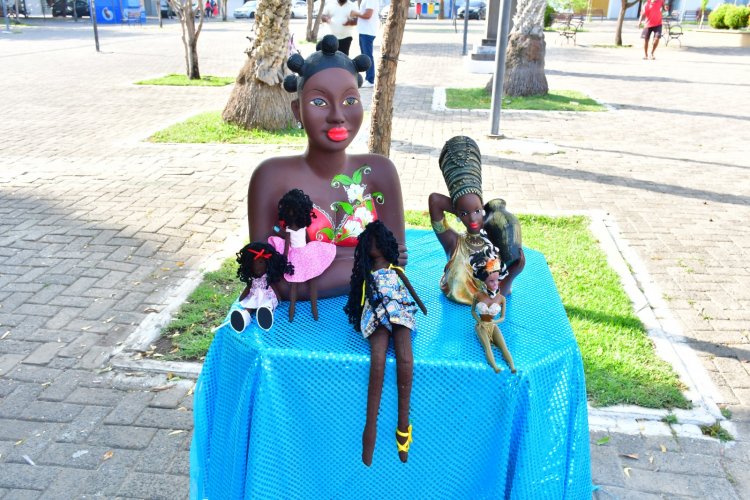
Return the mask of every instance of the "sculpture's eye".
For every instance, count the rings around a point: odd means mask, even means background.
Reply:
[[[355,97],[348,97],[343,101],[344,106],[351,106],[355,105],[359,103],[359,100]]]
[[[327,102],[323,99],[319,97],[313,99],[309,102],[314,106],[319,107],[323,107],[327,105]]]

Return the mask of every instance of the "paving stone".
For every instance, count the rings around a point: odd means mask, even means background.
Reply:
[[[60,433],[56,435],[55,440],[59,442],[76,443],[82,443],[86,441],[91,433],[101,425],[101,423],[111,410],[111,407],[97,406],[84,406],[81,411],[72,421],[68,423]]]
[[[149,406],[160,408],[166,408],[173,409],[178,407],[185,397],[190,389],[194,387],[194,382],[187,380],[180,380],[169,389],[158,392],[151,402]]]
[[[34,384],[16,384],[12,393],[5,397],[0,402],[0,418],[18,418],[27,407],[36,400],[38,395],[42,392],[43,388]]]
[[[64,500],[74,498],[79,498],[78,494],[83,485],[87,484],[96,473],[95,471],[79,469],[67,468],[59,474],[50,485],[46,491],[40,496],[40,500]]]
[[[69,403],[88,405],[115,406],[122,400],[124,394],[120,391],[112,389],[100,388],[81,387],[76,389],[66,398],[66,402]]]
[[[21,413],[22,418],[32,420],[52,422],[59,422],[63,423],[70,422],[82,411],[83,406],[57,402],[37,401],[33,401],[24,408]]]
[[[24,359],[23,363],[27,364],[44,365],[48,364],[64,346],[64,344],[54,342],[50,342],[41,345],[34,350],[31,354]]]
[[[51,443],[42,455],[38,457],[38,465],[54,465],[67,468],[82,469],[92,470],[97,468],[104,459],[105,455],[111,449],[104,446],[94,446],[89,444],[73,443]]]
[[[4,498],[6,499],[21,500],[35,500],[41,497],[43,492],[37,490],[23,489],[11,489],[13,490],[8,490],[8,492]]]
[[[58,377],[63,372],[60,370],[43,367],[39,367],[31,365],[23,365],[17,367],[7,374],[5,376],[12,379],[27,382],[31,382],[40,384],[43,383],[50,382]]]
[[[148,448],[142,452],[138,463],[135,470],[141,472],[152,472],[158,470],[167,470],[173,462],[176,456],[185,454],[182,446],[188,435],[186,432],[181,432],[159,429],[154,436]]]
[[[165,474],[151,474],[135,472],[128,476],[118,492],[118,494],[124,496],[141,498],[164,499],[170,500],[180,498],[187,498],[189,490],[189,479],[183,476],[177,476]]]
[[[0,356],[0,375],[9,372],[18,364],[24,359],[25,355],[23,354],[4,354]]]
[[[125,395],[112,412],[105,419],[104,423],[114,425],[127,425],[135,423],[138,418],[148,405],[154,396],[154,393],[146,391],[138,391],[129,393]]]
[[[142,449],[147,447],[158,430],[153,428],[130,426],[102,425],[89,438],[90,442],[103,444],[112,448],[131,449]]]
[[[7,463],[0,467],[0,488],[38,490],[40,491],[46,489],[56,477],[59,471],[57,467],[44,467],[40,466],[34,467],[27,464],[19,464]]]
[[[145,408],[137,419],[135,423],[142,426],[149,427],[155,427],[165,429],[182,429],[186,430],[192,428],[192,412],[187,412],[175,410],[152,408]]]

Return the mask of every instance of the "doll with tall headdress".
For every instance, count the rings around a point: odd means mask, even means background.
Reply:
[[[286,64],[291,73],[284,78],[284,89],[291,94],[291,109],[298,126],[307,134],[307,148],[296,154],[267,158],[253,170],[248,192],[248,219],[251,241],[264,241],[275,235],[274,226],[278,225],[277,204],[284,194],[295,188],[302,188],[313,204],[313,212],[316,216],[306,230],[308,242],[319,241],[334,243],[336,255],[332,262],[314,281],[319,298],[346,294],[358,235],[371,220],[381,219],[393,232],[401,248],[401,266],[406,262],[403,200],[396,166],[385,156],[374,154],[355,154],[348,151],[363,123],[364,111],[359,89],[363,79],[360,73],[368,68],[372,61],[366,56],[360,55],[352,59],[338,50],[338,41],[334,35],[326,35],[315,52],[306,57],[294,53]],[[297,282],[297,300],[308,300],[312,294],[311,281]],[[278,285],[281,299],[290,299],[292,284],[282,280]]]
[[[430,195],[428,201],[432,227],[448,258],[440,284],[441,289],[447,298],[460,303],[471,305],[482,284],[474,276],[469,260],[473,254],[492,252],[498,246],[500,255],[508,255],[513,261],[500,263],[503,269],[508,265],[508,275],[501,281],[500,290],[505,295],[510,293],[512,280],[523,269],[525,262],[520,237],[520,227],[515,218],[504,209],[505,201],[497,199],[483,205],[482,190],[482,174],[481,153],[475,141],[465,136],[456,136],[446,142],[439,157],[439,165],[447,186],[450,196],[434,192]],[[467,231],[459,233],[448,226],[445,219],[445,213],[456,215]],[[510,225],[499,226],[497,212],[502,210],[501,215],[505,215],[504,223],[510,221]]]
[[[241,309],[233,311],[230,316],[230,324],[238,332],[243,331],[252,320],[251,313],[255,312],[258,326],[267,331],[273,324],[273,312],[278,304],[278,292],[276,287],[285,274],[294,275],[294,267],[287,261],[286,257],[275,250],[273,246],[262,242],[251,242],[238,251],[236,260],[239,265],[237,276],[246,286],[239,298]]]
[[[476,321],[475,330],[484,350],[487,361],[496,373],[501,371],[495,361],[491,346],[494,345],[499,348],[512,373],[516,372],[512,358],[498,325],[505,320],[506,299],[499,291],[499,285],[502,279],[506,277],[507,273],[501,266],[498,256],[493,254],[485,255],[477,253],[470,258],[474,277],[483,284],[473,299],[471,313]]]
[[[276,250],[284,255],[294,267],[294,274],[284,274],[284,279],[291,285],[290,292],[289,320],[293,322],[297,295],[297,283],[309,282],[310,297],[313,319],[318,319],[316,278],[322,274],[330,265],[335,258],[336,250],[332,243],[315,240],[310,240],[307,230],[316,216],[313,212],[313,204],[309,197],[301,189],[292,189],[281,198],[278,205],[278,215],[281,226],[279,230],[284,237],[272,236],[267,240]]]
[[[396,240],[388,228],[379,220],[368,224],[359,236],[355,252],[348,299],[344,309],[349,321],[370,343],[371,355],[366,420],[363,436],[362,462],[366,465],[371,465],[377,433],[377,420],[382,392],[387,350],[391,336],[393,338],[396,361],[398,392],[398,419],[396,431],[396,441],[399,457],[402,462],[407,462],[412,436],[412,426],[409,421],[410,399],[413,376],[413,361],[411,333],[415,325],[415,314],[417,306],[427,315],[427,310],[401,268],[397,266],[399,253]]]

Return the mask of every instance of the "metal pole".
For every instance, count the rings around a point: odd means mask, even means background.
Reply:
[[[468,31],[469,9],[469,0],[466,0],[465,4],[464,13],[464,27],[463,42],[463,46],[462,55],[467,55],[467,43]]]
[[[509,35],[510,13],[512,0],[502,0],[501,18],[500,25],[500,32],[496,42],[496,68],[494,77],[491,110],[491,129],[490,136],[500,138],[505,137],[500,131],[500,119],[502,103],[506,55]]]
[[[96,12],[95,0],[90,0],[90,4],[89,6],[90,10],[90,14],[92,21],[95,40],[96,51],[100,53],[100,49],[98,33],[97,17]]]
[[[3,15],[5,20],[6,28],[6,32],[10,32],[9,18],[6,5],[5,0],[0,0],[2,4]]]

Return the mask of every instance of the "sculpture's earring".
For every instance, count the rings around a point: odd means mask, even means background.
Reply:
[[[486,214],[485,210],[482,210],[482,215],[483,217],[487,215]]]
[[[302,121],[297,121],[297,127],[298,129],[302,129],[304,128],[302,123],[300,122]]]

